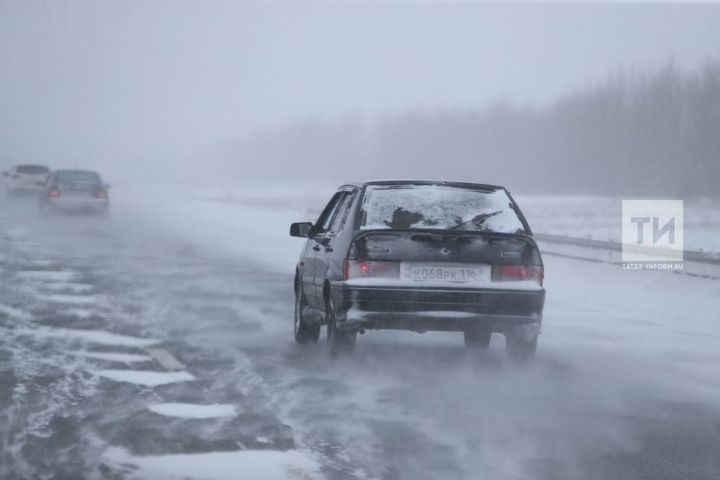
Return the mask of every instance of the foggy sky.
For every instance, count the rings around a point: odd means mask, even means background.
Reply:
[[[709,58],[720,58],[720,5],[419,4],[383,4],[195,3],[19,2],[0,5],[0,166],[29,161],[59,166],[72,165],[101,168],[117,176],[129,174],[123,170],[155,173],[191,159],[202,160],[221,145],[258,128],[303,118],[333,118],[351,114],[368,118],[412,108],[476,108],[502,98],[520,102],[545,102],[571,90],[600,82],[615,68],[644,70],[658,67],[672,58],[680,68],[693,68]]]

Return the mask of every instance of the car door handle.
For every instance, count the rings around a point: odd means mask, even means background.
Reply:
[[[316,245],[312,248],[315,251],[320,251],[320,247]]]
[[[326,247],[325,251],[329,253],[334,251],[335,250],[331,247]]]

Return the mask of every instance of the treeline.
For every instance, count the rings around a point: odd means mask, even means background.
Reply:
[[[514,191],[533,192],[616,194],[630,196],[648,195],[683,198],[720,195],[720,62],[710,62],[695,72],[682,72],[671,64],[651,74],[616,73],[595,87],[567,95],[548,105],[530,106],[501,103],[482,109],[431,111],[417,111],[383,117],[368,123],[353,117],[331,122],[303,122],[255,134],[232,148],[234,163],[241,157],[243,166],[258,174],[301,179],[389,178],[394,177],[459,179],[509,185]]]

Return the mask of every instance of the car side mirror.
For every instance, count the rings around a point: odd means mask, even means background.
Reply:
[[[297,223],[292,223],[290,227],[290,236],[295,237],[305,238],[309,237],[311,231],[313,226],[313,224],[309,222],[299,222]]]

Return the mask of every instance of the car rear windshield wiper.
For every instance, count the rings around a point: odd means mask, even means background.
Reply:
[[[467,221],[458,224],[448,229],[453,230],[459,229],[464,226],[471,223],[475,226],[479,228],[485,221],[491,217],[496,215],[502,213],[502,211],[494,211],[496,212],[485,213],[479,214]]]

